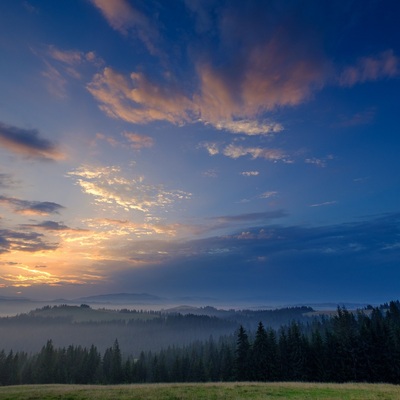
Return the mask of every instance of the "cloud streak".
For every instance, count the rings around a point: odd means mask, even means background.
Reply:
[[[47,220],[49,221],[44,221],[40,223],[34,224],[25,224],[21,225],[22,228],[37,229],[48,231],[53,232],[51,231],[78,232],[82,232],[86,230],[80,229],[74,229],[67,226],[61,223],[54,221]]]
[[[339,82],[340,86],[349,87],[356,85],[356,84],[388,78],[393,78],[400,75],[400,59],[394,53],[392,49],[389,49],[374,57],[364,57],[358,60],[357,64],[355,66],[351,66],[344,69],[339,78]]]
[[[0,196],[0,205],[4,205],[12,208],[14,212],[19,214],[26,215],[32,215],[45,216],[51,214],[58,214],[64,208],[62,205],[52,202],[47,202],[33,201],[23,200],[11,197]]]
[[[47,242],[42,234],[35,232],[22,232],[14,230],[6,229],[0,229],[0,253],[6,253],[18,251],[34,253],[35,252],[54,250],[58,247],[58,244],[54,243]]]
[[[150,53],[154,54],[158,53],[154,43],[158,40],[158,31],[147,17],[147,16],[134,7],[125,0],[115,0],[111,1],[105,0],[91,0],[92,4],[98,8],[111,27],[124,35],[127,35],[131,34],[138,37],[146,46]]]
[[[105,167],[82,166],[74,171],[68,173],[68,175],[75,178],[77,183],[81,188],[83,192],[94,197],[96,203],[106,206],[116,206],[125,210],[125,211],[134,210],[146,213],[155,208],[164,208],[172,205],[177,201],[185,200],[190,198],[191,194],[183,191],[175,190],[167,190],[161,185],[148,185],[144,183],[144,177],[126,179],[122,174],[121,168],[117,166]]]
[[[44,160],[58,160],[62,159],[66,156],[58,149],[56,145],[49,140],[41,137],[38,131],[34,129],[25,129],[5,124],[0,121],[0,146],[17,154],[29,158]]]

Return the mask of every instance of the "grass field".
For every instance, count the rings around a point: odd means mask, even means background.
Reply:
[[[179,400],[190,399],[213,400],[239,400],[246,399],[265,400],[284,399],[295,400],[368,400],[377,399],[381,400],[400,399],[400,387],[395,385],[377,384],[323,384],[301,383],[208,383],[206,384],[164,384],[142,385],[95,386],[75,385],[35,385],[0,387],[0,400],[7,400],[129,400]]]

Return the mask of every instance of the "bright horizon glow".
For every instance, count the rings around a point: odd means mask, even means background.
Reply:
[[[342,301],[378,303],[398,298],[400,247],[400,150],[398,106],[400,83],[400,30],[397,19],[400,7],[395,1],[339,3],[315,1],[295,4],[289,1],[182,1],[164,2],[119,0],[52,1],[6,0],[0,3],[1,106],[0,111],[0,296],[19,296],[37,299],[73,298],[105,293],[144,292],[167,297],[188,296],[238,300],[256,298],[271,303]]]

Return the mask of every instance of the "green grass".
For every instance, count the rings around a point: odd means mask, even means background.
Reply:
[[[324,384],[302,383],[209,383],[205,384],[168,384],[97,386],[86,385],[35,385],[0,387],[0,400],[54,400],[58,399],[71,400],[172,400],[196,399],[203,400],[240,400],[244,399],[261,400],[355,400],[371,400],[375,399],[382,400],[400,399],[400,386],[381,384]]]

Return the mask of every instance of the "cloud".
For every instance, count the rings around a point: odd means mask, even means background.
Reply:
[[[398,76],[400,73],[400,59],[394,53],[392,48],[381,53],[377,56],[366,57],[360,58],[355,66],[350,66],[344,69],[339,78],[339,86],[350,87],[356,84],[388,78],[392,78]]]
[[[205,171],[202,173],[203,176],[211,178],[217,178],[218,176],[218,174],[216,170],[212,169]]]
[[[81,63],[83,58],[84,58],[84,54],[82,52],[75,50],[62,50],[58,48],[53,45],[50,45],[48,50],[49,54],[49,56],[55,60],[59,61],[66,64],[72,65],[79,64]]]
[[[211,217],[210,220],[216,220],[219,222],[227,223],[236,222],[264,221],[280,218],[286,217],[288,214],[283,210],[276,210],[278,211],[262,212],[248,213],[244,214],[224,216]]]
[[[92,145],[96,145],[97,140],[103,140],[110,144],[111,146],[116,147],[129,148],[137,150],[144,148],[149,148],[154,145],[154,141],[152,137],[128,131],[125,131],[120,134],[127,140],[125,141],[121,141],[112,136],[107,136],[101,133],[97,133],[95,139],[92,143]]]
[[[329,155],[323,158],[309,158],[305,159],[305,163],[309,164],[313,164],[317,166],[322,168],[326,167],[328,161],[335,159],[333,155]]]
[[[154,145],[154,141],[151,137],[139,134],[132,132],[128,132],[126,131],[122,133],[122,134],[129,142],[131,148],[135,149],[148,148],[153,146]]]
[[[98,231],[104,231],[107,233],[106,238],[109,239],[113,237],[130,236],[134,236],[138,238],[147,237],[157,235],[174,237],[178,234],[180,230],[186,230],[186,227],[180,224],[166,224],[150,222],[144,222],[140,223],[127,220],[123,220],[106,218],[101,219],[91,219],[86,221],[91,229]]]
[[[246,297],[262,296],[263,301],[281,300],[287,303],[294,301],[335,301],[354,300],[354,293],[369,300],[372,293],[376,293],[377,285],[383,289],[379,291],[383,298],[398,291],[397,283],[400,276],[397,266],[400,248],[398,246],[399,214],[350,223],[317,227],[301,226],[274,226],[243,229],[229,235],[208,237],[204,239],[176,242],[159,241],[137,242],[120,250],[126,252],[132,262],[146,268],[134,268],[121,264],[118,269],[110,268],[116,264],[111,259],[99,265],[104,270],[113,271],[110,276],[120,289],[141,290],[176,296],[184,294],[211,295],[224,299],[231,298],[242,299]],[[376,231],[383,233],[377,238]]]
[[[226,2],[217,6],[213,3],[186,2],[186,12],[179,14],[189,28],[186,35],[181,35],[179,43],[175,41],[176,27],[161,14],[156,17],[164,35],[164,46],[171,46],[171,51],[160,64],[131,69],[129,74],[123,74],[109,67],[94,76],[87,88],[98,102],[101,110],[111,117],[137,124],[144,124],[154,121],[166,121],[178,125],[200,122],[235,134],[254,135],[266,135],[283,131],[283,125],[267,117],[285,107],[295,107],[312,99],[314,95],[328,85],[352,86],[358,83],[399,76],[399,59],[391,49],[378,54],[360,58],[355,64],[343,68],[334,62],[334,55],[330,57],[326,54],[325,40],[331,29],[337,26],[339,20],[348,19],[348,9],[344,7],[329,7],[312,4],[299,6],[279,5],[275,2],[254,2],[248,3]],[[138,35],[152,53],[161,33],[152,25],[150,15],[139,11],[125,1],[92,0],[93,4],[99,9],[112,27],[122,33]],[[173,37],[175,42],[168,42]]]
[[[26,215],[32,215],[45,216],[51,214],[58,214],[64,207],[56,203],[50,202],[28,201],[15,198],[12,197],[0,196],[0,205],[3,205],[11,207],[15,213]]]
[[[377,218],[356,222],[316,227],[275,225],[271,226],[249,227],[230,234],[182,242],[169,243],[161,241],[151,241],[143,243],[136,243],[132,249],[132,254],[143,250],[142,255],[150,254],[152,260],[155,254],[160,254],[160,258],[169,259],[169,265],[185,260],[185,264],[189,270],[192,263],[207,265],[203,257],[207,256],[208,260],[213,266],[218,265],[223,270],[221,259],[227,255],[238,260],[229,265],[229,271],[245,274],[259,256],[272,260],[279,261],[280,267],[288,268],[281,263],[290,260],[291,268],[300,267],[307,270],[307,263],[304,264],[304,256],[321,260],[332,258],[338,260],[338,257],[357,257],[368,259],[373,263],[376,254],[386,250],[389,258],[394,254],[398,254],[399,214],[389,214]],[[242,222],[267,221],[271,219],[285,216],[284,212],[278,211],[274,213],[256,213],[244,215],[214,217],[221,222]],[[378,239],[376,235],[378,229],[382,234]],[[330,273],[326,269],[322,268],[321,273]],[[192,260],[188,265],[187,261],[188,257]],[[359,271],[356,263],[353,267]],[[164,263],[162,268],[167,268]]]
[[[43,235],[39,233],[35,232],[22,232],[14,230],[6,229],[0,229],[0,253],[6,253],[15,251],[30,252],[38,252],[50,250],[55,250],[59,245],[55,243],[46,242]]]
[[[44,61],[46,67],[44,71],[42,72],[42,76],[46,78],[47,82],[47,90],[53,95],[58,98],[63,99],[67,97],[66,90],[67,81],[63,75],[59,71],[59,70],[46,61]]]
[[[361,112],[356,113],[350,117],[342,117],[342,121],[338,124],[338,126],[345,127],[350,127],[369,124],[374,120],[376,112],[375,108],[370,108],[366,110]]]
[[[67,226],[61,223],[54,221],[43,221],[43,222],[35,224],[22,224],[21,227],[25,228],[40,229],[46,231],[58,231],[79,232],[86,231],[82,229],[74,229]]]
[[[257,176],[259,175],[259,171],[244,171],[240,173],[241,175],[246,176]]]
[[[264,135],[281,132],[283,130],[283,126],[281,124],[273,122],[260,122],[253,120],[236,120],[234,121],[220,121],[214,124],[214,127],[219,130],[225,130],[234,133],[240,133],[245,134],[250,136],[259,135]]]
[[[203,142],[199,144],[200,149],[201,148],[205,148],[208,151],[209,155],[213,156],[219,154],[219,144],[214,142]]]
[[[111,27],[124,35],[132,34],[139,37],[140,40],[144,43],[151,54],[156,54],[157,50],[154,43],[158,40],[158,31],[148,18],[125,0],[115,0],[111,1],[107,0],[91,0],[92,4],[99,9]]]
[[[5,173],[0,173],[0,188],[10,188],[15,186],[16,184],[16,182],[11,174]]]
[[[60,63],[57,65],[62,65],[65,71],[70,75],[75,78],[80,78],[81,76],[79,72],[75,69],[70,67],[75,67],[81,64],[90,63],[96,66],[100,66],[104,64],[103,60],[97,56],[96,52],[92,51],[86,52],[87,53],[77,50],[69,50],[61,49],[53,45],[48,45],[45,52],[45,57]]]
[[[163,86],[151,81],[142,73],[132,72],[129,79],[109,68],[105,68],[102,73],[95,74],[93,81],[88,84],[87,88],[92,95],[99,101],[101,110],[105,112],[109,117],[123,120],[132,123],[145,123],[163,120],[179,125],[192,120],[193,110],[196,108],[193,103],[179,88],[177,84],[173,83],[167,83]]]
[[[278,161],[284,161],[284,162],[288,160],[288,156],[281,150],[277,149],[273,149],[258,147],[249,147],[239,146],[234,144],[230,144],[223,149],[223,154],[228,157],[235,159],[241,157],[251,155],[252,159],[263,158],[267,160],[275,162]]]
[[[337,201],[326,201],[328,202],[319,203],[310,205],[310,207],[316,207],[327,206],[332,205],[337,203]]]
[[[88,65],[98,68],[103,66],[104,62],[94,51],[84,52],[77,50],[69,50],[61,49],[53,45],[48,45],[43,48],[31,48],[32,52],[41,59],[44,64],[45,68],[42,72],[42,76],[46,78],[46,85],[49,93],[61,99],[67,98],[67,92],[68,78],[72,78],[76,80],[82,79],[84,68]]]
[[[260,196],[260,198],[266,198],[264,199],[274,197],[278,195],[278,192],[276,191],[269,191],[262,193]]]
[[[75,284],[84,283],[82,277],[79,279],[66,276],[57,276],[49,272],[41,270],[46,266],[38,266],[32,267],[19,263],[14,266],[8,268],[8,273],[3,272],[0,276],[0,281],[4,281],[4,286],[22,287],[26,287],[42,285],[51,286],[60,286],[68,284]]]
[[[147,213],[154,208],[164,208],[170,206],[177,201],[189,199],[192,195],[183,191],[175,190],[167,190],[161,185],[145,185],[143,177],[134,178],[127,178],[122,175],[121,168],[117,166],[105,167],[82,166],[74,171],[68,173],[69,176],[74,177],[84,193],[91,195],[95,198],[95,202],[104,206],[116,206],[126,211],[135,210]]]
[[[5,123],[0,122],[0,146],[1,146],[17,154],[22,155],[27,158],[34,158],[44,160],[59,160],[64,158],[64,156],[54,143],[45,138],[41,138],[39,132],[34,129],[25,129],[4,124]]]

